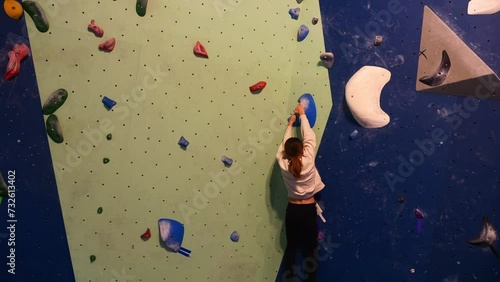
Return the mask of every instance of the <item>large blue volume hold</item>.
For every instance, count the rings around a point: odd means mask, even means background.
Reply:
[[[312,129],[315,124],[317,112],[314,99],[311,94],[307,93],[299,97],[298,102],[304,107],[305,113]],[[298,117],[293,125],[293,127],[300,127],[301,123],[299,118]]]

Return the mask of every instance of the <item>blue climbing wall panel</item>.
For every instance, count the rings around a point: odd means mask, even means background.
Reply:
[[[471,16],[467,14],[467,1],[347,1],[320,1],[326,49],[335,54],[335,63],[329,74],[334,104],[317,157],[317,165],[327,187],[322,194],[327,222],[320,227],[325,233],[328,249],[320,249],[318,281],[500,281],[498,261],[488,248],[483,249],[467,244],[482,230],[482,216],[487,216],[493,224],[500,225],[496,212],[500,196],[497,191],[500,186],[498,136],[500,132],[499,100],[481,100],[477,109],[468,110],[465,97],[416,92],[415,87],[424,4],[431,8],[496,74],[500,73],[497,28],[500,24],[500,15]],[[381,66],[391,71],[392,78],[382,91],[381,106],[391,117],[391,124],[379,129],[365,129],[359,126],[351,115],[344,98],[345,85],[351,76],[364,65]],[[425,213],[420,234],[417,230],[417,222],[413,210],[417,207]],[[430,141],[434,129],[442,129],[447,138],[442,142]],[[384,35],[384,41],[380,47],[373,46],[374,35]],[[430,151],[421,162],[416,159],[426,150],[416,144],[425,144]],[[356,129],[359,133],[354,140],[349,140],[349,134]],[[411,159],[416,160],[405,167],[400,164]],[[390,175],[393,182],[387,181],[385,175]],[[405,198],[403,203],[397,202],[400,197]],[[399,181],[393,181],[399,175]]]
[[[14,43],[24,43],[29,46],[24,18],[19,21],[14,21],[3,15],[0,19],[0,41],[2,48],[0,63],[2,74],[0,89],[0,103],[1,107],[0,130],[3,135],[0,142],[0,170],[6,183],[11,175],[15,175],[14,182],[15,192],[9,203],[5,197],[0,205],[0,252],[1,256],[0,281],[75,281],[57,189],[43,116],[41,112],[41,105],[32,57],[26,57],[22,64],[23,71],[18,75],[14,83],[5,83],[3,76],[8,60],[5,50],[10,50]]]

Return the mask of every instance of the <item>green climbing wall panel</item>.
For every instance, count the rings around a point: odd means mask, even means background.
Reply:
[[[203,1],[149,1],[145,17],[137,16],[134,1],[75,1],[57,0],[50,4],[40,2],[50,22],[50,30],[45,33],[38,32],[32,22],[27,21],[42,103],[56,90],[63,87],[69,93],[67,102],[56,112],[64,134],[64,143],[50,145],[72,258],[77,281],[108,281],[125,275],[137,281],[274,281],[283,254],[284,238],[282,230],[286,196],[274,159],[275,152],[284,132],[286,119],[301,94],[312,93],[318,107],[318,117],[315,128],[319,144],[331,107],[331,96],[327,70],[318,64],[320,53],[325,52],[321,22],[313,27],[311,19],[320,15],[318,1],[305,1],[299,5],[294,2],[229,0]],[[157,222],[158,218],[173,218],[185,224],[184,246],[193,251],[190,259],[160,248]],[[97,45],[112,37],[116,37],[116,48],[110,53],[99,52]],[[197,58],[191,52],[197,40],[207,48],[209,59]],[[295,39],[300,24],[307,24],[311,31],[306,40],[299,43]],[[86,29],[92,19],[105,31],[102,38],[96,37]],[[261,80],[267,81],[267,87],[259,94],[251,94],[247,87]],[[112,111],[106,111],[101,101],[104,95],[118,102]],[[287,10],[296,7],[303,9],[298,20],[291,20]],[[191,143],[186,150],[182,150],[176,143],[182,135]],[[224,154],[235,161],[231,168],[225,168],[220,159]],[[236,230],[241,236],[239,243],[230,242],[229,235]],[[139,238],[150,227],[153,237],[145,242]],[[88,262],[91,255],[96,255],[95,263]],[[102,215],[95,211],[100,207],[104,208]],[[103,165],[103,158],[109,158],[110,162]],[[113,140],[105,139],[110,132]]]

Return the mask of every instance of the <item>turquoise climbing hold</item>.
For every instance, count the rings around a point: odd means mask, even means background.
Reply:
[[[52,93],[48,98],[44,104],[42,108],[43,114],[48,115],[52,114],[53,113],[64,104],[68,96],[68,92],[64,89],[61,88]]]
[[[137,0],[136,5],[136,11],[138,15],[142,17],[145,16],[146,12],[146,11],[148,0]]]
[[[47,133],[52,140],[56,143],[62,143],[64,140],[61,127],[59,122],[57,116],[53,114],[50,114],[46,121],[46,127]]]
[[[49,30],[49,23],[47,18],[42,7],[37,3],[33,1],[22,1],[22,6],[24,10],[32,19],[36,27],[39,31],[43,33]]]

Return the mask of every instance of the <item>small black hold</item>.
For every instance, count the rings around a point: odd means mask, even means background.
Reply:
[[[404,203],[405,202],[405,198],[402,196],[401,195],[398,199],[399,204],[400,203]]]
[[[110,159],[108,158],[104,158],[103,161],[104,165],[105,164],[109,163]]]
[[[451,66],[451,61],[446,50],[442,50],[442,59],[440,64],[436,71],[431,75],[420,78],[419,81],[429,86],[438,86],[442,84],[446,79],[450,70]]]
[[[106,138],[107,140],[111,140],[112,138],[112,134],[107,134]]]

